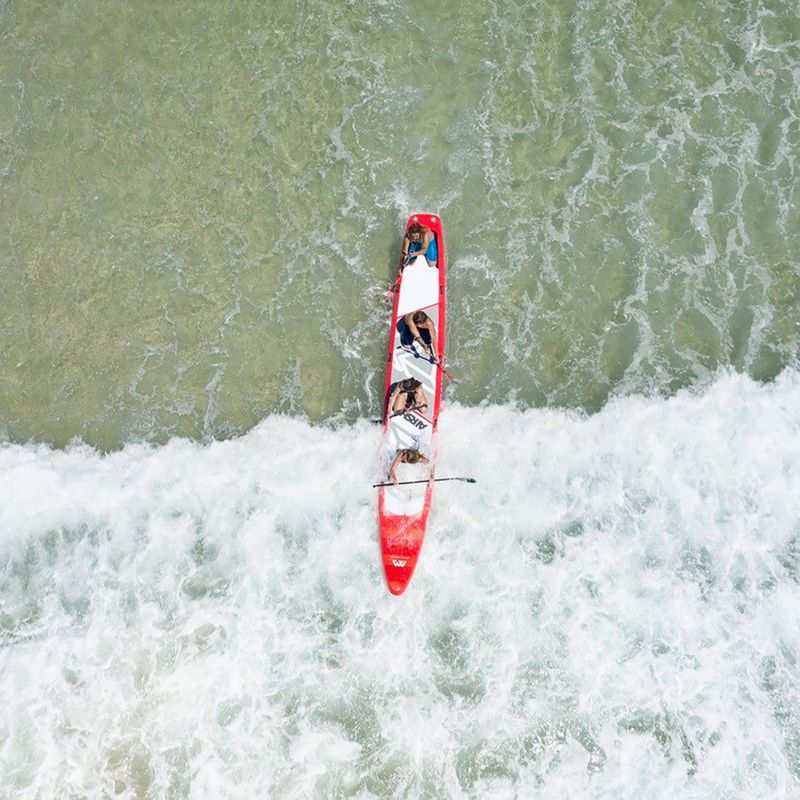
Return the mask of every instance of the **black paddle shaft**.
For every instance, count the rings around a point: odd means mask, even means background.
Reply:
[[[426,480],[419,480],[398,482],[397,484],[390,482],[386,482],[372,485],[372,488],[387,487],[398,485],[420,484],[424,483],[433,482],[456,481],[461,481],[469,483],[476,483],[476,479],[469,477],[449,477],[445,478],[436,478],[432,481]]]

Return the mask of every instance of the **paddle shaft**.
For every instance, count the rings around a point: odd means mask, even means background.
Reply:
[[[439,478],[424,480],[419,480],[398,482],[397,484],[390,482],[386,482],[372,485],[372,488],[387,487],[398,485],[420,484],[432,482],[457,481],[461,481],[471,483],[476,483],[476,479],[467,477],[449,477],[445,478]]]
[[[438,362],[432,360],[432,356],[427,356],[426,359],[433,363],[442,370],[443,374],[449,379],[454,382],[458,382],[458,380],[445,368],[441,362],[441,357]],[[416,350],[414,350],[413,346],[407,346],[401,345],[401,348],[410,352],[416,353]]]
[[[450,379],[451,381],[458,382],[456,378],[440,363],[437,364],[441,369],[444,375]]]

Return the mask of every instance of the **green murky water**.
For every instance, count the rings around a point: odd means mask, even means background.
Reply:
[[[380,297],[392,277],[403,222],[411,210],[435,210],[444,218],[449,258],[449,366],[461,379],[449,396],[467,405],[488,401],[598,409],[612,396],[640,392],[668,394],[728,367],[768,380],[795,360],[800,333],[800,207],[797,196],[800,137],[800,21],[791,2],[478,2],[434,4],[405,0],[378,2],[6,2],[0,3],[0,149],[0,424],[7,439],[64,444],[74,437],[111,450],[130,440],[162,441],[174,435],[208,439],[243,433],[270,412],[349,420],[378,411],[388,312]]]

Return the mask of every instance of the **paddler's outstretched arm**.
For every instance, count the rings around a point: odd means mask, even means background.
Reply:
[[[439,363],[440,359],[437,350],[437,334],[435,326],[432,320],[429,317],[425,326],[429,333],[431,340],[430,350],[432,354],[435,363]]]
[[[423,237],[422,248],[420,254],[427,257],[428,250],[429,246],[434,239],[434,235],[433,230],[427,229]]]
[[[395,471],[397,466],[402,462],[403,450],[397,452],[390,467],[388,472],[388,476],[392,483],[396,484],[398,483],[398,479]]]

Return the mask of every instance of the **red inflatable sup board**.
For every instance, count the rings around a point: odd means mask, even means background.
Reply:
[[[385,476],[398,451],[408,448],[416,450],[430,460],[429,464],[400,464],[396,470],[398,481],[424,480],[418,484],[380,487],[378,502],[381,553],[389,591],[396,596],[402,594],[410,582],[418,560],[426,530],[434,484],[426,478],[434,478],[435,438],[441,401],[443,370],[419,342],[413,339],[406,323],[407,315],[423,310],[435,326],[437,351],[443,364],[445,343],[446,258],[441,219],[435,214],[419,213],[409,217],[406,230],[415,222],[427,227],[434,233],[438,254],[435,268],[431,266],[425,256],[410,257],[394,285],[393,307],[389,337],[384,403],[384,446],[383,459]],[[397,383],[408,378],[415,378],[421,382],[428,404],[426,408],[393,413],[387,406]]]

